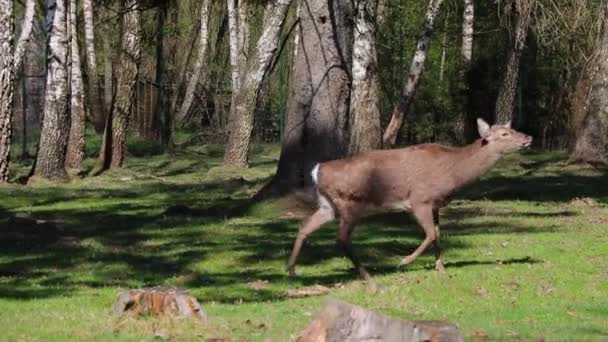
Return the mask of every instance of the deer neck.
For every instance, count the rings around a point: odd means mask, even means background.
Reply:
[[[452,170],[452,174],[459,184],[461,186],[468,184],[486,173],[495,165],[502,155],[491,150],[482,139],[478,139],[472,144],[462,147]]]

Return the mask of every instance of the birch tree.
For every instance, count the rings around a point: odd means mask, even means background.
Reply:
[[[68,76],[69,72],[68,57],[69,44],[68,27],[68,5],[67,0],[47,0],[47,26],[48,32],[47,55],[47,70],[43,120],[36,159],[33,168],[32,176],[47,179],[64,179],[68,177],[66,172],[65,161],[70,127],[69,102],[69,81]]]
[[[514,4],[516,20],[514,37],[512,46],[508,54],[506,67],[505,68],[502,82],[500,86],[495,109],[495,123],[506,123],[512,121],[513,118],[514,104],[519,73],[520,60],[525,44],[533,10],[535,4],[535,0],[515,0]]]
[[[570,156],[570,162],[576,163],[601,164],[608,164],[608,2],[603,4],[603,19],[601,35],[597,43],[597,55],[594,60],[595,67],[587,111],[579,130],[576,134],[576,141]]]
[[[97,131],[102,132],[105,125],[106,111],[103,104],[102,97],[102,93],[98,78],[97,61],[95,41],[94,6],[93,0],[83,0],[84,25],[86,54],[87,78],[86,96],[88,115]]]
[[[455,137],[462,142],[465,138],[466,132],[465,132],[469,106],[468,103],[468,98],[470,89],[469,78],[470,69],[471,70],[474,34],[474,0],[464,0],[463,22],[462,29],[462,41],[461,52],[462,62],[461,77],[463,84],[462,94],[463,104],[462,108],[455,122],[454,129]]]
[[[228,23],[229,27],[229,45],[230,55],[231,75],[233,94],[235,94],[240,85],[239,58],[239,28],[237,6],[237,0],[227,0]]]
[[[85,114],[83,81],[82,77],[81,66],[80,52],[78,40],[77,19],[77,0],[69,0],[69,7],[70,58],[71,59],[70,80],[71,97],[70,101],[70,114],[71,120],[66,158],[66,167],[77,172],[81,169],[84,158],[85,138]]]
[[[378,74],[376,42],[376,26],[374,20],[374,14],[378,5],[377,0],[356,0],[355,5],[355,24],[352,63],[352,84],[350,102],[351,129],[349,147],[349,153],[354,154],[365,151],[380,148],[382,144],[381,137],[382,133],[380,119],[380,112],[378,106]]]
[[[248,167],[248,157],[253,129],[254,115],[260,90],[264,79],[269,69],[274,53],[278,49],[279,34],[283,26],[291,0],[275,0],[268,3],[266,7],[262,34],[257,43],[255,51],[248,63],[246,73],[244,73],[243,82],[237,90],[231,105],[229,137],[224,158],[224,165],[234,167]]]
[[[207,60],[208,51],[209,29],[209,15],[211,0],[202,0],[199,17],[199,33],[198,50],[193,69],[189,80],[187,86],[183,101],[179,109],[177,116],[177,121],[183,121],[187,116],[193,101],[197,85],[200,79],[204,79],[206,77],[201,73],[206,72],[204,66]]]
[[[434,22],[439,10],[441,4],[443,0],[430,0],[426,12],[423,27],[418,39],[414,56],[404,83],[399,102],[395,107],[392,113],[391,119],[383,135],[383,147],[388,148],[393,147],[396,143],[399,132],[404,123],[404,119],[408,114],[413,103],[424,67],[424,65],[430,45]]]
[[[20,70],[24,59],[25,48],[30,39],[32,32],[34,20],[36,9],[36,0],[27,0],[25,7],[25,12],[20,34],[15,47],[14,56],[14,71]]]
[[[11,122],[13,107],[14,85],[14,48],[13,44],[14,38],[14,9],[12,0],[0,0],[0,183],[8,181],[9,173],[9,161],[11,145]]]
[[[117,80],[115,101],[108,116],[102,144],[100,152],[98,169],[94,170],[94,175],[109,169],[122,168],[126,153],[126,138],[130,116],[130,111],[134,98],[141,57],[141,26],[138,0],[125,0],[122,5],[125,10],[122,21],[122,32],[120,58],[121,62],[117,71]]]

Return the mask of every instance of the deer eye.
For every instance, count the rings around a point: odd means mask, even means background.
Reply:
[[[506,137],[510,134],[508,132],[504,132],[500,135],[503,137]]]

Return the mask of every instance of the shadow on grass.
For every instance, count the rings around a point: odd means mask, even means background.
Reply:
[[[350,267],[328,271],[323,274],[302,272],[295,281],[288,280],[284,267],[301,220],[278,219],[276,213],[250,213],[255,203],[249,201],[246,191],[260,186],[265,180],[252,182],[237,180],[184,184],[176,184],[157,181],[134,185],[126,182],[124,188],[116,189],[93,188],[73,189],[61,187],[33,189],[27,188],[8,193],[7,196],[18,196],[27,209],[23,210],[17,204],[12,208],[0,208],[0,297],[26,300],[68,295],[78,288],[133,287],[172,284],[183,275],[192,275],[178,284],[205,293],[204,301],[232,302],[239,300],[252,302],[285,299],[285,287],[318,284],[328,285],[359,279]],[[460,197],[465,199],[512,200],[566,202],[577,197],[592,197],[603,203],[607,202],[608,178],[564,174],[560,176],[527,176],[512,178],[493,176],[478,183]],[[430,267],[421,261],[400,270],[396,267],[398,260],[418,246],[423,236],[421,230],[409,214],[398,213],[369,217],[358,225],[352,237],[355,249],[373,274],[384,275]],[[449,236],[441,241],[444,251],[472,248],[460,239],[450,239],[451,236],[466,235],[523,233],[530,234],[552,232],[552,227],[517,226],[499,219],[512,215],[508,212],[491,212],[496,221],[470,224],[460,219],[482,215],[482,208],[447,208],[441,213],[450,220],[441,229]],[[337,225],[333,222],[312,235],[304,247],[298,261],[301,266],[319,265],[343,254],[335,245]],[[524,255],[523,257],[494,261],[478,260],[446,261],[446,268],[543,262]],[[518,212],[518,216],[534,218],[566,217],[575,216],[577,212],[561,209],[553,212]],[[256,290],[247,288],[246,282],[262,278],[279,286]],[[165,176],[196,170],[200,163],[186,163],[184,167],[167,172]],[[201,269],[200,262],[213,264],[227,255],[234,261]],[[91,209],[83,206],[91,201]]]

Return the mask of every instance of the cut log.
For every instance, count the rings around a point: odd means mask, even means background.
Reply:
[[[389,317],[351,304],[334,300],[329,300],[326,306],[308,327],[299,334],[297,341],[304,342],[325,342],[342,341],[346,342],[365,341],[436,341],[459,342],[464,340],[455,324],[443,321],[406,321]]]
[[[140,289],[130,290],[119,293],[113,307],[114,314],[118,315],[122,315],[126,313],[131,313],[135,315],[145,315],[149,314],[156,315],[166,314],[175,315],[180,315],[187,318],[196,318],[203,321],[206,320],[206,316],[197,299],[189,294],[185,289],[170,287],[153,287]]]

